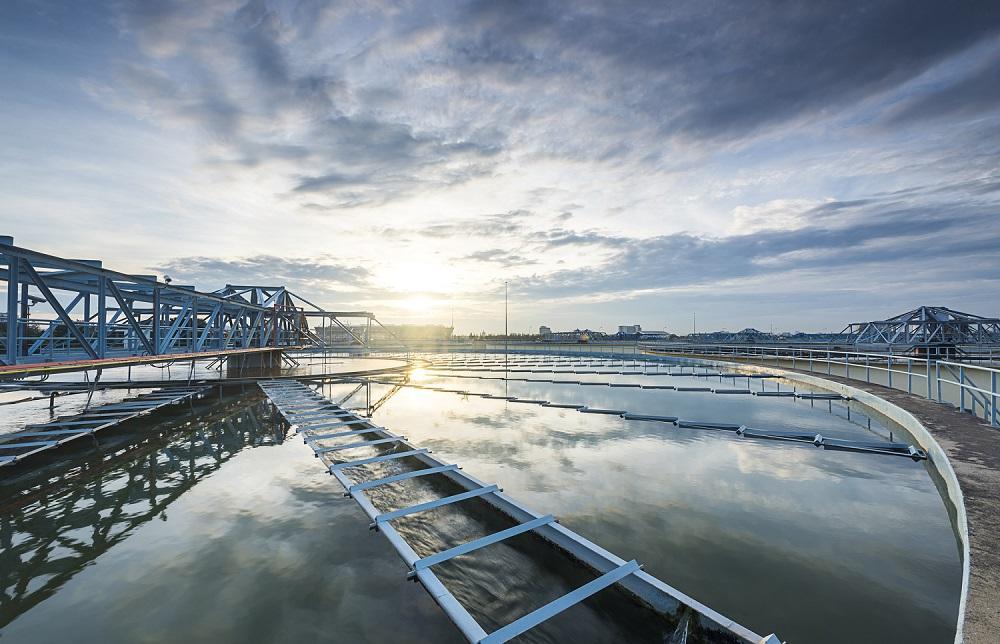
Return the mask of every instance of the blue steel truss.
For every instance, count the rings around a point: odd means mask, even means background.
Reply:
[[[151,275],[132,275],[106,269],[99,260],[67,259],[16,246],[11,236],[0,236],[0,281],[6,282],[6,313],[0,317],[0,359],[6,364],[197,353],[219,353],[231,350],[260,348],[327,347],[324,335],[315,331],[328,324],[346,331],[352,343],[367,348],[373,313],[365,311],[328,312],[282,287],[228,286],[213,292],[201,292],[190,286],[166,283]],[[361,334],[353,330],[341,320],[362,317],[368,322]]]
[[[1000,319],[980,316],[953,310],[945,307],[923,306],[886,320],[852,323],[841,332],[851,344],[882,349],[924,349],[921,353],[934,354],[934,348],[948,348],[962,346],[987,346],[1000,344]]]

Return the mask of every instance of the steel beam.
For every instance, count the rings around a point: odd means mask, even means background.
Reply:
[[[47,304],[53,308],[57,315],[67,327],[68,330],[81,345],[85,352],[91,357],[95,359],[99,357],[97,353],[62,306],[49,288],[27,260],[22,260],[22,266],[35,285],[42,293],[47,300]]]

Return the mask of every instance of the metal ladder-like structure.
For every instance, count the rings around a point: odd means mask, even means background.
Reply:
[[[212,388],[201,386],[159,390],[154,391],[113,403],[91,408],[81,413],[57,418],[49,422],[27,425],[23,431],[0,435],[0,468],[17,464],[30,457],[87,436],[93,436],[98,432],[136,418],[150,414],[157,410],[201,397]]]
[[[560,525],[552,515],[540,515],[503,494],[498,485],[488,485],[461,471],[458,465],[437,460],[428,449],[415,447],[405,439],[339,406],[298,381],[263,381],[258,384],[286,421],[292,424],[345,489],[345,495],[353,498],[371,520],[371,527],[384,535],[410,569],[407,577],[419,581],[470,642],[481,644],[497,644],[509,641],[604,589],[618,584],[660,612],[669,612],[682,604],[691,607],[729,637],[745,642],[760,644],[781,644],[776,635],[762,637],[644,572],[635,560],[625,561]],[[527,532],[533,532],[597,572],[599,577],[489,634],[434,574],[435,565]],[[392,520],[477,497],[516,522],[515,526],[421,558],[393,526]],[[429,475],[442,475],[464,488],[464,492],[388,512],[380,512],[365,494],[368,489]],[[373,480],[354,482],[345,473],[346,468],[411,458],[425,467]],[[359,447],[390,448],[387,453],[349,461],[333,461],[336,452]],[[339,444],[327,445],[330,440],[340,440]]]

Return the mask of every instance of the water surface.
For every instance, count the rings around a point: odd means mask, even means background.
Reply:
[[[345,383],[322,388],[332,399],[372,412],[376,421],[487,482],[500,482],[506,492],[626,559],[637,558],[654,575],[759,633],[777,632],[789,642],[940,642],[952,639],[961,577],[958,549],[944,504],[923,462],[738,438],[733,435],[413,388]],[[367,519],[299,440],[286,440],[286,431],[252,389],[115,435],[96,448],[55,459],[40,476],[10,479],[0,490],[0,537],[3,594],[0,633],[11,641],[243,641],[458,642],[462,638],[418,584],[404,582],[405,567],[385,540],[367,529]],[[408,382],[775,429],[806,429],[828,436],[876,439],[892,432],[845,403],[456,377],[506,377],[502,372],[422,372]],[[528,541],[441,566],[438,574],[484,625],[500,625],[587,580],[586,574],[552,563],[540,569]],[[601,626],[603,621],[643,622],[649,617],[602,593],[597,600],[568,611],[523,641],[623,641],[663,641],[666,626],[632,632]],[[489,520],[472,504],[410,517],[398,527],[423,555],[489,532]],[[743,387],[748,383],[659,375],[509,373],[509,377]],[[397,508],[441,495],[431,480],[373,493],[375,503]],[[752,388],[792,385],[751,382]]]

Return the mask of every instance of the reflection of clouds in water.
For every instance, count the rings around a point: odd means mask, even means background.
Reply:
[[[607,444],[621,443],[631,458],[641,458],[631,443],[637,440],[654,439],[658,442],[679,445],[697,445],[701,443],[721,443],[740,457],[733,465],[739,471],[765,473],[772,478],[791,480],[813,480],[831,477],[872,478],[879,471],[864,466],[873,459],[887,459],[844,452],[825,452],[810,445],[790,445],[776,442],[756,445],[730,434],[680,428],[661,423],[630,422],[610,417],[601,417],[544,408],[510,405],[497,401],[473,399],[456,404],[456,399],[444,393],[419,392],[419,396],[438,397],[438,403],[445,406],[441,414],[446,420],[446,435],[425,439],[436,448],[448,453],[495,459],[522,470],[525,464],[508,443],[553,452],[550,459],[567,458],[562,452],[583,446],[606,448]],[[881,466],[893,470],[920,467],[907,461]],[[464,431],[471,426],[492,430],[486,433]],[[664,456],[664,462],[680,461],[680,455]]]
[[[808,481],[825,480],[833,485],[845,478],[880,479],[884,477],[875,471],[851,467],[850,463],[851,457],[844,452],[834,454],[826,453],[809,443],[801,445],[776,442],[762,445],[750,444],[765,441],[761,440],[735,438],[727,443],[726,449],[734,454],[737,470],[743,474],[755,474],[788,481]],[[762,454],[762,450],[767,450],[768,454]],[[887,457],[873,457],[883,459]]]
[[[509,427],[511,421],[516,418],[516,414],[512,411],[501,407],[496,413],[488,414],[484,413],[472,414],[464,414],[455,409],[448,409],[443,412],[444,418],[482,427],[501,429]]]
[[[551,400],[555,402],[585,404],[589,406],[626,409],[635,413],[679,416],[687,420],[694,420],[736,423],[758,428],[815,432],[828,437],[867,440],[881,438],[863,426],[867,418],[855,412],[853,421],[845,420],[843,410],[832,413],[830,404],[823,400],[815,403],[789,398],[762,398],[746,396],[725,396],[704,392],[684,392],[530,383],[511,381],[505,392],[521,398]],[[441,377],[434,382],[436,386],[466,389],[484,393],[497,392],[497,381]],[[674,377],[682,385],[697,385],[697,379]],[[644,382],[641,376],[632,376],[628,380]],[[666,384],[658,377],[652,379],[658,384]],[[493,383],[492,387],[482,387],[487,383]],[[882,426],[877,423],[873,423],[877,430]]]
[[[297,439],[276,447],[240,450],[225,430],[211,433],[223,451],[240,451],[178,497],[154,520],[146,522],[99,556],[99,565],[86,565],[55,594],[3,627],[6,641],[99,641],[113,644],[148,640],[149,632],[169,628],[170,638],[179,641],[313,641],[323,633],[336,632],[347,641],[460,642],[452,624],[417,585],[401,583],[404,568],[387,543],[370,535],[363,513],[340,490]],[[177,469],[162,464],[146,467],[148,457],[141,458],[138,471],[155,478],[155,485],[140,485],[146,491],[168,492],[167,479],[177,477]],[[183,447],[190,438],[180,433],[165,447]],[[114,494],[114,484],[97,488],[101,495]],[[55,571],[61,564],[50,552],[48,566]],[[208,449],[200,461],[214,462],[215,452]],[[396,619],[413,626],[400,633]],[[184,471],[189,461],[183,458],[176,466]],[[107,521],[125,521],[111,514]]]
[[[403,428],[416,444],[429,445],[483,480],[499,481],[509,493],[538,511],[554,513],[569,527],[622,556],[641,558],[651,572],[749,626],[812,633],[817,619],[856,623],[858,631],[883,634],[893,615],[908,619],[907,632],[948,636],[960,572],[957,551],[944,505],[923,464],[905,459],[817,449],[813,446],[739,438],[729,433],[680,428],[669,424],[624,421],[618,418],[419,390],[413,394],[434,401],[419,418],[403,397],[385,406],[386,424]],[[696,418],[870,438],[869,432],[828,412],[827,404],[796,403],[788,400],[508,382],[510,395],[662,414],[674,413],[683,399]],[[437,386],[484,392],[502,390],[502,382],[438,378]],[[908,606],[923,607],[916,615]]]

